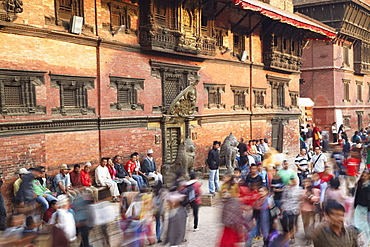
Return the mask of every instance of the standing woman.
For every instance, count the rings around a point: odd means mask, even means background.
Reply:
[[[361,179],[358,181],[357,188],[355,196],[355,200],[354,204],[355,208],[354,215],[354,223],[357,228],[360,229],[365,232],[367,236],[368,242],[369,244],[370,234],[370,226],[369,228],[370,221],[369,217],[370,205],[370,175],[369,171],[364,171],[362,174]]]
[[[331,128],[332,133],[333,137],[333,142],[336,143],[337,143],[338,139],[338,133],[337,129],[336,122],[333,122]]]
[[[321,141],[321,136],[319,128],[314,124],[313,125],[313,145],[314,149],[315,147],[319,147],[321,146],[320,139]]]

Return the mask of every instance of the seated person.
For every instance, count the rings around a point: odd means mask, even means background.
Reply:
[[[59,208],[58,203],[56,200],[52,200],[54,201],[49,202],[49,207],[45,212],[43,217],[43,221],[47,223],[49,222],[54,212]]]
[[[99,166],[96,168],[95,173],[95,182],[96,182],[98,186],[106,186],[109,188],[112,199],[115,202],[119,202],[118,196],[120,195],[117,184],[112,180],[107,167],[107,163],[108,159],[106,158],[102,158]]]
[[[22,181],[20,184],[19,189],[16,194],[15,199],[15,203],[16,203],[18,207],[23,208],[27,205],[26,204],[34,203],[36,198],[35,194],[33,190],[33,180],[37,177],[36,174],[35,168],[30,168],[28,171],[30,172],[22,177]]]
[[[20,168],[18,172],[19,176],[19,178],[14,182],[13,187],[13,191],[15,197],[16,195],[18,190],[19,190],[21,182],[22,182],[22,179],[26,174],[31,173],[25,168]]]
[[[125,170],[128,172],[129,176],[136,180],[140,189],[142,189],[146,187],[146,185],[144,182],[144,181],[141,176],[137,175],[137,171],[135,171],[137,167],[136,166],[137,155],[138,154],[134,153],[130,155],[130,159],[131,158],[127,163],[126,161]]]
[[[127,191],[138,190],[138,185],[135,179],[132,178],[122,164],[122,157],[118,155],[116,155],[113,160],[114,162],[114,167],[116,172],[115,177],[123,180],[123,183],[118,183],[119,188],[121,193],[123,192],[124,188],[124,182],[126,185]]]
[[[54,186],[58,195],[65,194],[73,198],[76,197],[78,193],[74,190],[71,184],[69,172],[70,168],[66,164],[62,164],[60,167],[60,173],[57,174],[54,178]]]
[[[153,156],[153,152],[154,153],[152,149],[149,149],[147,152],[147,156],[144,160],[143,165],[141,170],[146,176],[154,178],[157,185],[157,181],[160,180],[163,184],[163,176],[161,175],[157,169]]]
[[[140,157],[139,153],[135,152],[134,154],[138,157],[137,158],[135,162],[136,164],[136,168],[134,172],[137,175],[141,176],[142,180],[143,178],[144,184],[147,186],[145,187],[149,187],[149,182],[148,178],[146,174],[142,172],[141,165],[140,160],[139,162],[139,157]]]
[[[83,171],[82,169],[80,173],[81,179],[80,177],[82,186],[84,186],[86,190],[87,191],[92,194],[93,198],[94,198],[94,202],[97,202],[98,200],[98,189],[93,186],[90,178],[91,163],[89,162],[87,162],[84,166]]]
[[[74,170],[69,173],[72,186],[72,187],[77,188],[81,187],[82,186],[81,182],[81,178],[80,171],[81,169],[79,164],[75,164],[74,166]]]
[[[40,203],[44,208],[44,213],[49,207],[49,202],[54,200],[58,200],[52,194],[52,192],[41,184],[39,180],[35,178],[33,181],[33,191],[36,195],[36,201]],[[40,177],[43,175],[42,170],[42,168],[38,167],[36,169],[35,167],[36,177]]]

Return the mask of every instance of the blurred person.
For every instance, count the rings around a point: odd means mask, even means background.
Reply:
[[[15,197],[16,195],[18,190],[19,190],[21,182],[22,182],[22,177],[23,179],[24,175],[31,173],[25,168],[20,168],[18,172],[19,178],[17,179],[16,180],[13,184],[13,192]]]
[[[150,150],[147,150],[147,155],[143,162],[142,171],[145,175],[149,177],[153,177],[155,179],[155,183],[158,183],[158,181],[161,181],[163,185],[163,178],[162,174],[158,171],[153,155],[153,153],[154,153],[152,149],[148,149]]]
[[[324,202],[325,201],[334,200],[336,201],[345,207],[346,207],[346,196],[343,191],[343,190],[339,188],[340,186],[340,181],[338,177],[336,177],[329,181],[330,187],[326,189]]]
[[[370,243],[370,194],[370,174],[367,170],[362,173],[361,179],[358,181],[357,188],[355,195],[354,208],[354,224],[356,228],[360,229],[365,232],[368,242],[368,246]]]
[[[33,190],[33,181],[36,177],[36,173],[34,168],[30,168],[28,171],[30,172],[22,177],[22,183],[21,181],[19,189],[17,192],[15,198],[15,203],[19,205],[18,206],[22,208],[25,207],[25,204],[34,203],[35,201],[36,196]]]
[[[308,234],[309,238],[312,239],[315,247],[356,247],[358,246],[356,241],[358,233],[356,229],[352,226],[348,226],[344,225],[344,219],[345,209],[342,205],[335,201],[329,201],[324,207],[325,222],[324,220],[317,226],[312,225],[309,229]]]
[[[310,125],[311,124],[307,124],[306,127],[307,128],[306,139],[309,151],[310,150],[313,148],[313,130]]]
[[[88,192],[92,194],[93,197],[95,202],[97,202],[99,198],[98,193],[99,192],[97,188],[93,186],[92,185],[91,179],[90,177],[91,163],[89,162],[87,162],[84,166],[80,173],[81,179],[81,183]]]
[[[276,206],[280,209],[281,209],[281,201],[284,185],[282,178],[278,175],[277,170],[277,169],[274,165],[272,172],[272,177],[270,186],[272,191],[274,195],[274,201]]]
[[[256,164],[251,164],[250,169],[250,171],[246,178],[246,182],[247,186],[250,186],[252,184],[258,184],[258,186],[262,185],[263,181],[261,176],[258,173],[258,168]]]
[[[70,246],[70,242],[76,241],[76,225],[75,220],[73,214],[69,210],[70,204],[68,196],[64,195],[61,195],[58,203],[60,208],[56,210],[49,222],[49,224],[53,225],[52,236],[53,234],[52,243],[52,247],[66,247]]]
[[[43,217],[43,221],[46,223],[48,223],[50,220],[52,216],[52,214],[56,212],[56,211],[59,207],[58,205],[58,201],[56,200],[54,200],[49,202],[49,207],[45,212]]]
[[[321,152],[321,148],[318,146],[317,145],[314,149],[314,153],[315,152],[310,161],[311,163],[311,168],[313,171],[313,172],[317,173],[321,176],[325,170],[325,166],[327,165],[327,160],[326,155],[325,155]]]
[[[157,243],[162,243],[161,234],[162,236],[164,221],[164,216],[165,212],[164,207],[164,201],[165,203],[164,197],[165,195],[164,190],[162,187],[162,182],[159,180],[155,186],[153,193],[153,201],[154,215],[156,222],[156,235]]]
[[[262,186],[268,186],[269,184],[270,179],[269,178],[269,174],[267,172],[265,167],[263,167],[261,162],[259,162],[256,164],[257,166],[259,176],[261,176],[262,180]]]
[[[299,180],[299,186],[302,187],[303,187],[303,180],[306,179],[309,173],[308,162],[309,162],[307,154],[306,149],[301,149],[299,154],[296,156],[295,160],[295,164],[297,168],[297,173]]]
[[[247,154],[247,146],[244,141],[245,141],[244,138],[241,138],[239,143],[237,147],[240,155],[240,159],[239,166],[241,167],[245,165],[248,161]]]
[[[300,187],[296,185],[298,185],[297,179],[295,177],[291,177],[290,182],[284,188],[281,201],[282,205],[282,214],[281,223],[283,227],[283,232],[289,232],[289,229],[293,229],[290,234],[290,244],[295,244],[294,230],[295,226],[296,228],[297,220],[300,211],[299,210],[301,199],[301,194]]]
[[[230,192],[230,195],[236,198],[239,196],[239,185],[234,182],[233,177],[231,173],[226,173],[223,178],[224,183],[222,184],[219,192],[218,193],[221,198],[222,196],[223,191],[228,191],[229,194]]]
[[[74,169],[69,173],[72,187],[77,188],[81,187],[82,186],[81,181],[81,174],[80,176],[81,166],[79,164],[75,164],[74,167]]]
[[[126,184],[126,187],[127,191],[138,190],[138,184],[136,180],[131,177],[130,176],[128,172],[125,168],[122,163],[122,157],[118,155],[116,155],[113,159],[114,164],[114,168],[116,171],[115,179],[116,178],[122,179],[123,182],[119,183],[117,183],[120,193],[122,193],[124,190],[124,184]]]
[[[260,144],[261,144],[259,139],[257,139],[256,141],[255,139],[255,144],[256,152],[260,157],[262,163],[264,156],[264,152],[263,154],[260,148]]]
[[[266,146],[265,143],[264,139],[259,139],[260,145],[259,143],[259,148],[262,153],[262,154],[266,154],[266,153],[269,149],[266,143]]]
[[[361,154],[356,150],[351,150],[350,153],[350,158],[346,161],[344,165],[346,172],[347,177],[346,178],[347,187],[351,195],[354,196],[355,186],[356,183],[358,179],[357,179],[359,175],[359,169],[361,161]]]
[[[333,122],[331,127],[331,131],[333,136],[333,142],[336,143],[338,142],[338,133],[337,129],[336,122]]]
[[[354,134],[353,136],[352,134],[351,140],[352,144],[356,144],[357,142],[361,142],[361,139],[359,131],[355,131]]]
[[[58,195],[65,194],[73,198],[77,195],[76,191],[73,188],[71,184],[70,177],[69,173],[70,169],[67,164],[63,164],[61,165],[60,166],[60,173],[56,174],[54,178],[54,186]]]
[[[334,151],[333,151],[331,156],[331,160],[334,164],[334,168],[333,166],[334,171],[334,175],[337,177],[340,175],[344,175],[345,173],[343,170],[343,162],[344,158],[340,144],[336,144],[334,147]]]
[[[322,136],[321,136],[319,128],[313,123],[312,125],[313,129],[313,137],[312,135],[313,139],[313,148],[315,149],[317,147],[321,147],[321,142]]]
[[[180,189],[185,181],[184,174],[183,170],[176,170],[175,172],[175,176],[173,180],[172,184],[169,189],[170,192],[176,191]]]
[[[331,168],[330,166],[326,166],[325,169],[324,173],[321,176],[322,182],[326,182],[327,183],[332,180],[335,176],[332,174],[331,173]]]
[[[165,198],[169,205],[169,215],[167,233],[166,239],[164,244],[169,244],[169,246],[179,246],[185,240],[186,224],[186,220],[188,215],[186,210],[181,204],[185,197],[186,196],[176,191],[174,191],[167,194]]]
[[[137,171],[136,170],[137,166],[136,165],[136,161],[138,157],[136,153],[134,153],[130,155],[130,160],[127,161],[124,167],[125,169],[128,173],[130,178],[132,178],[136,181],[139,188],[142,189],[146,187],[147,187],[143,179],[140,175],[137,175]]]
[[[241,175],[241,169],[239,168],[235,168],[234,171],[234,183],[240,185],[244,184],[245,183]]]
[[[37,236],[38,234],[38,230],[39,224],[37,224],[34,220],[33,216],[29,215],[31,216],[27,216],[25,222],[25,227],[23,231],[23,237],[31,235]]]
[[[219,183],[219,167],[220,163],[219,156],[219,149],[221,144],[222,143],[218,141],[214,141],[213,144],[213,148],[209,151],[207,159],[207,163],[209,170],[209,180],[208,187],[210,194],[214,194],[220,190]]]
[[[270,149],[269,144],[269,140],[266,138],[264,138],[263,141],[263,143],[262,143],[264,147],[266,152],[268,152]]]
[[[341,144],[343,148],[343,154],[345,158],[347,158],[349,154],[351,146],[347,136],[346,132],[344,132],[341,134],[342,140],[342,144]]]
[[[306,245],[310,245],[312,243],[307,234],[308,230],[307,232],[308,227],[315,223],[315,210],[316,205],[318,205],[320,201],[320,190],[312,187],[312,182],[310,178],[307,178],[303,180],[304,189],[302,190],[302,194],[301,199],[302,203],[300,205],[300,211],[304,228],[304,231],[306,235]]]
[[[235,197],[237,185],[233,183],[232,175],[229,173],[224,176],[225,183],[222,186],[219,192],[223,206],[221,217],[222,222],[223,226],[221,232],[221,236],[219,244],[216,246],[223,247],[232,247],[236,244],[243,241],[243,232],[240,230],[245,222],[242,216],[242,209],[241,204],[236,195]]]
[[[23,214],[18,213],[14,214],[11,214],[8,219],[8,226],[5,230],[2,235],[3,238],[12,238],[19,239],[23,237],[24,226],[25,222],[25,215]]]
[[[314,173],[311,178],[312,183],[312,187],[320,190],[320,202],[321,206],[322,204],[325,200],[325,196],[327,187],[328,187],[328,183],[323,181],[318,173]],[[317,207],[316,211],[314,212],[317,214],[319,214],[321,220],[323,216],[321,209],[321,207]]]
[[[91,219],[90,213],[91,214],[89,205],[90,205],[94,202],[92,198],[91,194],[87,193],[87,191],[83,191],[80,196],[77,197],[74,202],[72,209],[73,209],[75,213],[76,229],[77,233],[80,233],[81,237],[81,242],[80,247],[90,247],[89,239],[89,235],[90,229],[89,222]]]
[[[36,178],[34,179],[33,182],[33,191],[36,195],[36,201],[40,203],[43,207],[43,212],[46,212],[49,207],[49,202],[53,201],[54,200],[58,200],[52,194],[52,192],[47,188],[42,185],[39,180],[36,179],[38,177],[44,176],[43,175],[42,170],[40,167],[36,167],[38,168],[35,168],[35,173]]]
[[[258,190],[260,197],[254,202],[253,209],[253,217],[256,221],[256,225],[249,234],[248,240],[245,245],[247,247],[252,247],[253,238],[257,236],[260,231],[263,237],[264,246],[268,246],[268,237],[271,233],[273,229],[273,222],[277,217],[281,210],[275,210],[276,207],[272,197],[269,193],[269,189],[265,186],[261,186]]]
[[[120,195],[119,191],[118,190],[117,183],[114,182],[111,178],[107,166],[106,168],[107,162],[107,158],[102,158],[99,166],[96,168],[95,173],[95,182],[96,182],[98,186],[103,186],[103,187],[107,186],[109,188],[112,199],[115,202],[119,202],[118,196]]]
[[[291,179],[294,178],[295,178],[295,171],[289,168],[289,164],[287,160],[284,160],[282,163],[282,169],[279,170],[277,174],[281,177],[284,184],[285,185],[287,185],[291,183]]]
[[[2,189],[3,181],[3,174],[0,174],[0,231],[4,231],[6,226],[6,216],[7,216],[6,212],[6,208],[4,198],[2,194],[1,187]]]
[[[329,146],[328,148],[329,142],[329,127],[325,127],[324,130],[321,131],[322,141],[322,151],[325,153],[329,150]]]
[[[189,203],[192,209],[194,218],[194,223],[193,228],[194,226],[194,231],[198,231],[199,230],[198,226],[199,222],[199,210],[200,206],[202,203],[201,198],[202,192],[201,188],[202,184],[197,180],[197,176],[198,176],[196,172],[191,172],[190,175],[190,180],[185,183],[185,186],[193,186],[195,191],[195,200]]]
[[[370,135],[369,137],[370,133],[369,132],[368,138],[367,136],[368,140],[365,146],[366,154],[366,167],[369,171],[370,169]]]

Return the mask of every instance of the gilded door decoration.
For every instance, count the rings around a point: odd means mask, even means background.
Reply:
[[[196,99],[197,95],[195,86],[197,85],[199,81],[197,80],[181,92],[172,103],[169,108],[168,112],[168,115],[173,115],[181,117],[188,117],[194,115],[194,114],[196,110]]]

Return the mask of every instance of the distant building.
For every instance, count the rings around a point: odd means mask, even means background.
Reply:
[[[6,194],[10,195],[11,183],[15,178],[15,170],[24,166],[46,165],[51,174],[56,173],[60,164],[65,163],[70,165],[91,161],[95,167],[101,158],[118,154],[128,157],[134,150],[144,155],[148,148],[154,149],[157,164],[170,164],[174,162],[180,143],[190,136],[197,147],[196,166],[203,166],[208,151],[214,140],[222,141],[231,132],[238,138],[270,138],[273,146],[283,151],[297,152],[299,148],[299,121],[300,111],[298,107],[300,70],[302,49],[308,38],[321,39],[335,37],[334,30],[300,15],[294,15],[291,1],[271,1],[271,5],[260,1],[192,0],[89,1],[77,0],[64,1],[60,0],[42,1],[16,1],[16,8],[5,4],[0,13],[0,103],[1,170],[6,174]]]
[[[353,132],[369,125],[370,121],[370,34],[369,26],[370,20],[370,5],[365,1],[329,1],[307,0],[294,0],[295,11],[311,17],[336,29],[337,33],[337,37],[332,41],[312,40],[307,45],[302,57],[302,77],[300,89],[301,97],[309,97],[315,102],[313,120],[319,127],[330,126],[335,120],[338,125],[342,123]]]

